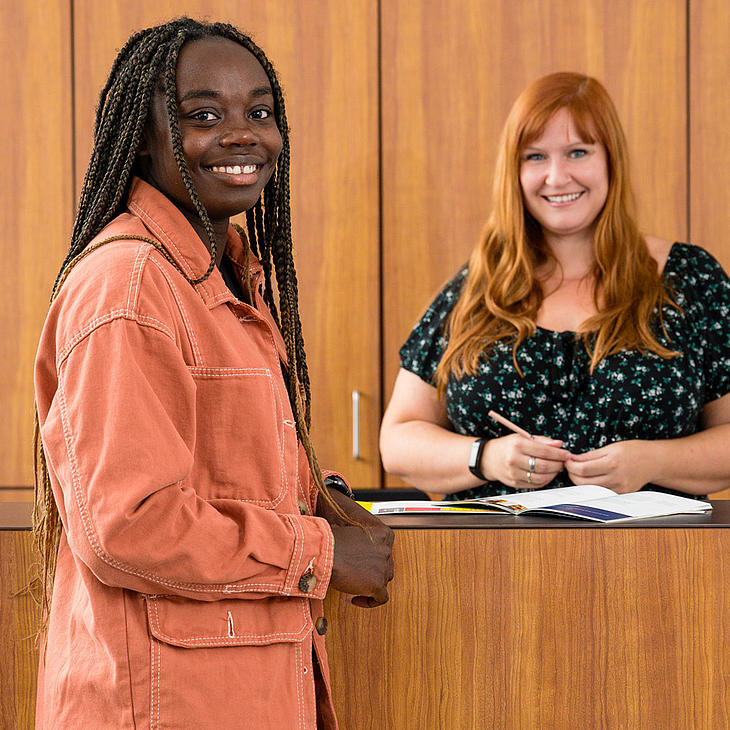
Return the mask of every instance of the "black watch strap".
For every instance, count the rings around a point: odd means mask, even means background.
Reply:
[[[485,438],[478,438],[472,445],[469,457],[468,467],[470,472],[479,479],[484,482],[489,481],[483,474],[480,469],[480,462],[484,447],[487,441]]]
[[[333,474],[324,478],[324,482],[327,487],[331,489],[334,489],[351,498],[354,499],[354,495],[352,491],[345,481],[338,475]]]

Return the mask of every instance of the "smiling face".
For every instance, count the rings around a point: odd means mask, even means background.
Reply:
[[[588,143],[578,134],[569,111],[563,107],[547,123],[541,136],[522,151],[520,167],[520,181],[525,207],[541,226],[547,242],[553,244],[567,237],[574,239],[584,238],[592,243],[596,221],[606,202],[609,186],[608,162],[605,147],[600,142]]]
[[[176,74],[178,113],[183,153],[198,194],[216,230],[225,230],[229,217],[251,208],[256,202],[274,170],[283,143],[274,116],[274,99],[270,82],[262,66],[247,49],[225,38],[210,37],[189,42],[180,49]],[[184,185],[174,157],[164,94],[158,90],[153,97],[143,145],[139,153],[142,176],[176,204],[198,231],[202,230],[197,213]]]

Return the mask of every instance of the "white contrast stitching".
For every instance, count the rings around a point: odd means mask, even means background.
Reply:
[[[137,200],[129,204],[130,209],[138,211],[147,225],[156,232],[158,239],[165,239],[171,248],[173,248],[184,262],[187,274],[193,277],[195,273],[187,259],[167,233],[157,222],[148,211],[141,206]],[[210,297],[211,291],[206,281],[195,284],[205,291],[208,298]]]
[[[199,593],[234,593],[261,592],[262,588],[269,592],[286,595],[286,591],[280,585],[271,583],[248,583],[244,585],[224,584],[209,585],[171,581],[153,573],[134,568],[110,556],[102,549],[94,529],[82,491],[76,454],[73,445],[69,417],[66,404],[66,399],[62,376],[59,371],[57,388],[63,433],[72,474],[74,495],[87,539],[95,555],[103,562],[121,572],[137,576],[158,584]]]
[[[168,271],[164,268],[160,262],[151,257],[151,262],[157,267],[165,278],[178,306],[179,311],[184,323],[186,332],[191,342],[193,352],[193,356],[196,364],[202,363],[202,359],[195,335],[193,327],[183,304],[182,299]]]
[[[271,377],[271,370],[267,368],[242,368],[220,367],[188,366],[190,373],[194,375],[198,375],[202,377],[231,377],[244,374],[256,374]]]
[[[240,375],[258,375],[267,378],[271,393],[272,409],[276,415],[277,411],[276,405],[280,405],[276,384],[269,368],[226,368],[195,366],[189,366],[188,370],[193,377],[214,378],[236,377]],[[264,506],[268,508],[274,508],[281,504],[289,492],[288,476],[286,470],[283,425],[280,432],[275,423],[275,429],[278,445],[278,453],[281,472],[281,487],[275,496],[269,499],[239,498],[236,501]],[[280,422],[284,419],[280,406],[278,411],[280,417],[274,421]]]
[[[301,651],[302,645],[298,644],[294,646],[295,656],[295,669],[297,681],[297,701],[299,713],[299,727],[303,729],[305,720],[304,716],[305,712],[303,693],[303,682],[304,682],[302,669],[303,661],[303,652]]]
[[[195,646],[201,643],[220,645],[240,645],[244,643],[249,644],[262,644],[275,640],[288,641],[300,641],[308,632],[310,628],[306,610],[307,599],[299,599],[299,607],[302,614],[303,623],[296,631],[284,632],[275,632],[267,634],[239,634],[234,637],[217,635],[205,637],[195,637],[181,638],[164,633],[161,629],[157,598],[149,595],[148,605],[155,613],[147,611],[155,636],[175,645]],[[230,610],[228,616],[229,631],[233,621]]]
[[[144,316],[138,316],[134,312],[127,309],[115,309],[89,322],[70,339],[64,347],[57,353],[57,366],[60,366],[74,348],[90,334],[96,329],[116,319],[128,319],[153,328],[168,336],[174,343],[175,339],[174,334],[170,328],[163,322],[152,317]]]
[[[150,722],[151,728],[155,728],[159,727],[160,704],[160,684],[161,644],[153,637],[151,637],[151,676],[150,699]]]
[[[129,293],[128,292],[127,308],[134,311],[137,300],[142,275],[143,267],[142,263],[151,248],[149,245],[142,246],[140,245],[130,274]],[[136,283],[135,280],[135,273],[136,275]]]

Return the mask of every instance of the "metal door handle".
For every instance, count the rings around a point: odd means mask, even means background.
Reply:
[[[360,459],[360,394],[358,390],[352,390],[352,451],[353,459],[358,460]]]

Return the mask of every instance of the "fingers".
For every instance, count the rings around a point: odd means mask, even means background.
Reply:
[[[389,596],[386,590],[384,596],[385,597],[361,596],[355,596],[351,599],[351,603],[356,606],[362,608],[374,608],[384,604],[389,600]]]
[[[330,585],[335,589],[354,595],[353,604],[362,607],[372,607],[380,605],[388,601],[387,584],[393,579],[394,567],[392,552],[394,537],[393,531],[376,518],[359,527],[331,525],[335,541],[334,561]]]
[[[560,448],[563,446],[563,442],[559,439],[555,439],[545,436],[540,435],[536,435],[533,440],[542,443],[546,444]]]
[[[508,464],[513,481],[512,486],[520,488],[541,488],[550,483],[564,467],[566,462],[570,457],[570,452],[557,445],[561,442],[543,437],[533,440],[521,439],[516,448],[508,459]]]

